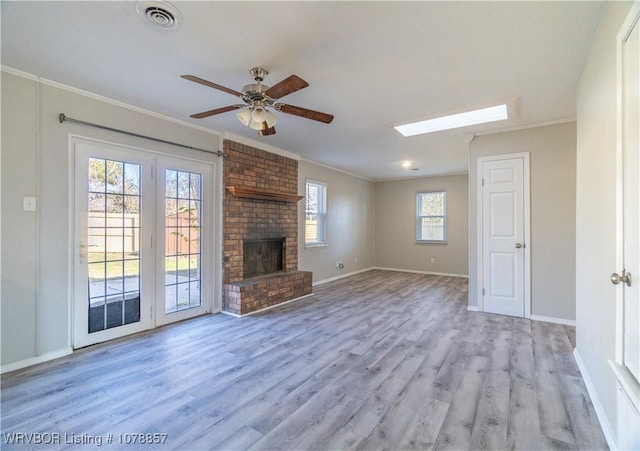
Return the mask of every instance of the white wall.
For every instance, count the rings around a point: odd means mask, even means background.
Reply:
[[[609,281],[610,274],[616,271],[616,221],[616,36],[630,7],[630,2],[610,2],[601,23],[579,83],[577,94],[577,173],[576,284],[576,297],[577,351],[584,365],[584,378],[590,380],[596,392],[591,394],[596,407],[601,406],[603,428],[616,431],[616,381],[607,361],[615,358],[615,322],[616,288]]]
[[[312,271],[314,284],[315,283],[372,267],[374,263],[374,186],[373,182],[313,163],[302,159],[299,163],[299,193],[304,194],[307,179],[327,183],[327,215],[326,246],[305,248],[304,243],[305,201],[299,202],[299,270]],[[344,262],[344,269],[335,268],[337,260]]]
[[[69,206],[71,183],[69,133],[218,163],[217,156],[78,125],[58,122],[58,113],[64,113],[70,117],[214,151],[218,149],[219,136],[213,134],[62,89],[30,79],[3,72],[2,77],[2,223],[2,278],[1,291],[2,327],[1,336],[2,366],[58,353],[69,349],[70,315],[71,294],[69,289],[71,252],[69,236],[71,213]],[[22,212],[22,200],[25,195],[37,197],[37,212]]]
[[[470,144],[470,170],[469,174],[470,198],[470,258],[469,306],[478,306],[477,291],[478,284],[477,277],[477,161],[479,157],[524,152],[530,152],[530,165],[531,243],[528,243],[531,254],[531,314],[567,321],[575,321],[575,232],[576,122],[559,124],[476,137]]]
[[[36,84],[24,79],[3,74],[2,79],[2,187],[2,256],[1,314],[2,363],[18,361],[36,354],[36,315],[38,251],[37,247],[38,229],[37,212],[22,212],[23,196],[37,196],[38,189],[37,119],[36,106],[38,94]]]
[[[460,275],[468,275],[468,176],[465,174],[381,182],[375,183],[376,208],[375,265],[378,267]],[[427,191],[447,191],[447,244],[416,243],[416,193]],[[432,258],[436,259],[434,263],[430,263]]]

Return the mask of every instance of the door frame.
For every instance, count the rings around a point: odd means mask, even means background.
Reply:
[[[483,198],[483,167],[486,162],[498,161],[519,158],[523,158],[523,192],[524,202],[523,206],[524,220],[524,240],[525,244],[524,253],[523,273],[524,279],[524,318],[531,318],[531,265],[530,258],[531,254],[530,225],[530,152],[522,152],[517,153],[496,155],[479,157],[477,160],[476,175],[476,185],[477,207],[476,215],[477,243],[477,258],[476,263],[477,291],[478,307],[479,311],[484,311],[483,279],[484,275],[484,251],[483,228],[483,215],[484,211]]]
[[[89,345],[76,343],[75,334],[75,286],[76,282],[75,271],[76,261],[79,257],[76,247],[76,236],[78,232],[76,221],[76,180],[75,165],[76,154],[75,147],[76,143],[83,143],[100,147],[111,146],[121,149],[133,151],[154,159],[165,157],[176,158],[210,165],[211,189],[210,196],[212,233],[209,240],[212,245],[212,258],[211,275],[212,292],[210,298],[206,300],[207,310],[210,314],[220,312],[222,303],[222,273],[221,244],[223,235],[222,228],[222,165],[213,159],[199,158],[185,154],[184,149],[171,152],[134,146],[119,142],[93,138],[81,135],[69,133],[68,138],[68,165],[69,171],[68,181],[69,185],[68,198],[69,211],[68,244],[68,253],[67,264],[69,277],[67,283],[69,296],[67,300],[68,322],[67,336],[71,351]],[[148,330],[162,325],[156,323],[155,303],[153,303],[153,316],[152,323]],[[157,177],[154,173],[154,179],[151,183],[155,186]],[[211,156],[217,158],[216,154],[212,151]],[[154,234],[156,229],[154,224]]]

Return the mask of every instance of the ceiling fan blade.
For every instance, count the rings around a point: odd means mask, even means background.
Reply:
[[[262,131],[262,135],[265,136],[273,135],[276,134],[276,131],[274,127],[270,127],[270,129],[265,121],[263,124],[264,124]]]
[[[301,89],[308,87],[309,85],[306,81],[295,75],[291,75],[265,91],[265,94],[273,99],[278,99]]]
[[[203,112],[191,115],[190,117],[200,119],[219,114],[234,110],[243,108],[243,105],[232,105],[223,107]]]
[[[317,121],[329,124],[334,119],[333,115],[312,110],[304,108],[286,104],[276,104],[277,109],[285,113],[290,114]]]
[[[239,92],[223,86],[200,78],[192,75],[181,75],[181,78],[197,83],[219,90],[230,94],[239,97],[243,95]]]

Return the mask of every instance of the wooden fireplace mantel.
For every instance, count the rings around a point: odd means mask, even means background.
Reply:
[[[287,202],[294,203],[299,201],[305,197],[300,195],[267,190],[262,190],[250,187],[236,186],[226,186],[226,190],[234,196],[237,197],[271,201],[280,202]]]

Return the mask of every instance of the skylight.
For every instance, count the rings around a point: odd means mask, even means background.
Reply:
[[[417,122],[397,126],[393,127],[405,137],[457,128],[503,120],[508,118],[507,107],[506,103],[501,105],[449,115]]]

